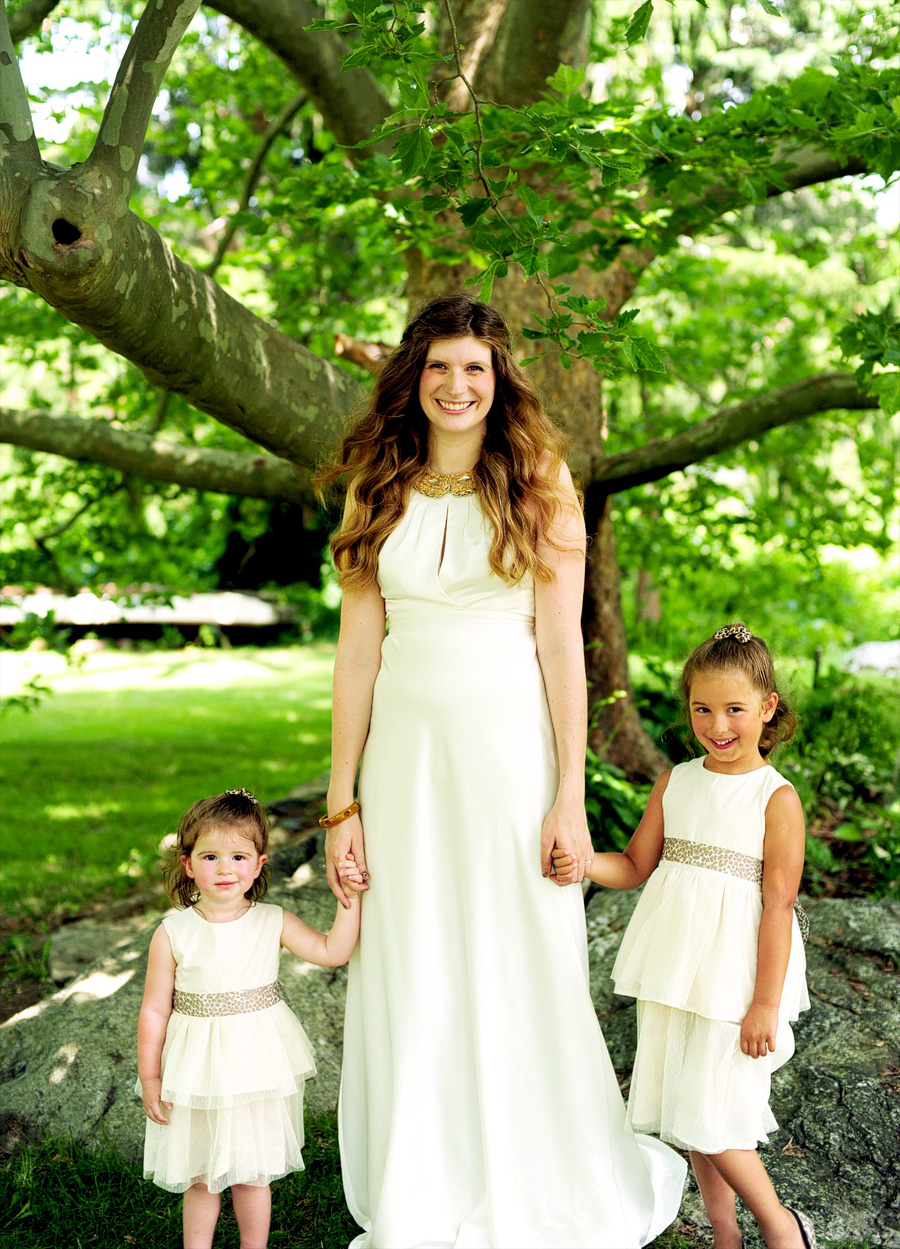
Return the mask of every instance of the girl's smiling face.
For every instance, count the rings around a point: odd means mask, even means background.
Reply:
[[[731,773],[749,772],[765,764],[758,747],[764,724],[771,720],[778,702],[778,694],[773,692],[763,697],[743,671],[735,669],[696,672],[690,688],[690,713],[692,730],[709,757],[705,764],[710,770]]]
[[[488,414],[493,402],[495,390],[495,375],[491,347],[473,336],[436,340],[429,345],[419,383],[418,398],[423,411],[434,430],[455,437],[476,432],[483,438]]]
[[[252,839],[242,835],[238,829],[213,827],[202,833],[197,839],[190,855],[181,856],[187,876],[194,880],[203,900],[218,908],[230,904],[243,903],[245,895],[259,875],[267,856],[259,853]]]

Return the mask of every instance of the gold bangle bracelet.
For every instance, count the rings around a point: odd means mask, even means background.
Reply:
[[[360,806],[358,801],[354,801],[349,806],[338,812],[332,815],[324,815],[320,817],[318,822],[320,826],[327,829],[339,824],[353,815],[359,812]]]

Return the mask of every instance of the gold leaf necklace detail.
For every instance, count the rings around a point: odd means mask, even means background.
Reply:
[[[471,471],[457,473],[441,474],[431,469],[426,468],[421,479],[416,484],[417,491],[427,497],[436,499],[444,497],[448,493],[455,497],[464,497],[475,493],[477,488],[475,479]]]

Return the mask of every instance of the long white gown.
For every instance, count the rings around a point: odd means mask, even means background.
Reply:
[[[342,1167],[349,1209],[365,1231],[352,1242],[355,1249],[416,1249],[449,1245],[462,1249],[629,1249],[647,1244],[676,1217],[686,1164],[660,1142],[628,1133],[623,1103],[589,995],[584,910],[579,888],[559,888],[540,874],[541,824],[555,797],[558,771],[555,744],[535,645],[533,585],[509,586],[488,569],[489,536],[477,496],[429,499],[413,491],[404,517],[383,546],[378,571],[389,623],[361,768],[360,795],[371,889],[363,898],[361,941],[350,965],[340,1111]]]

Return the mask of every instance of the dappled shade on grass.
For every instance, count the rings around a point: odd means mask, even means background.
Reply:
[[[5,842],[0,884],[0,912],[33,920],[76,913],[158,882],[158,847],[162,836],[174,830],[181,812],[199,797],[239,785],[254,789],[263,802],[321,774],[329,764],[331,647],[315,645],[306,647],[220,652],[187,651],[140,654],[101,651],[76,672],[61,670],[53,681],[56,690],[31,712],[11,711],[5,720],[2,781],[5,792]],[[46,668],[52,672],[55,657],[46,656]],[[33,665],[45,657],[28,656]]]

